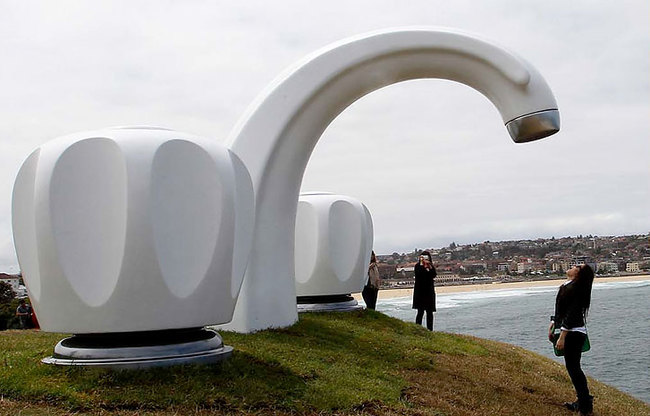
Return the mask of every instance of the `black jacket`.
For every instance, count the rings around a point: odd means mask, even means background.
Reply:
[[[563,327],[568,329],[585,326],[585,308],[583,308],[579,291],[573,280],[567,284],[563,284],[560,288],[556,297],[554,319],[556,329]]]
[[[413,302],[412,309],[422,309],[436,311],[435,301],[434,280],[437,274],[434,267],[427,271],[423,266],[418,263],[414,267],[415,276],[415,280],[413,296]]]

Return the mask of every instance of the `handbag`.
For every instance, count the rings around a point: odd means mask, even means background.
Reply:
[[[561,332],[561,329],[553,327],[553,346],[554,352],[556,356],[564,356],[564,350],[559,350],[555,347]],[[589,338],[587,333],[585,333],[585,339],[581,350],[582,352],[586,352],[590,350],[590,343]]]

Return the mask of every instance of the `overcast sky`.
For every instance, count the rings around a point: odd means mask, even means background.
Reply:
[[[523,56],[540,70],[555,93],[561,111],[562,131],[546,140],[518,145],[511,141],[494,106],[478,92],[459,84],[437,80],[419,80],[393,85],[365,96],[342,113],[327,129],[313,153],[303,181],[303,191],[328,191],[352,196],[365,203],[373,215],[377,253],[406,252],[416,247],[441,247],[449,244],[585,234],[608,235],[650,232],[650,6],[648,0],[607,2],[579,1],[350,1],[141,1],[0,1],[0,271],[18,271],[11,231],[11,191],[19,166],[34,148],[63,134],[117,125],[157,125],[224,141],[235,122],[258,93],[286,67],[316,49],[349,36],[383,28],[418,25],[451,27],[481,35]]]

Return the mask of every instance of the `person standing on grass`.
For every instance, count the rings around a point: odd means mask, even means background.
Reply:
[[[430,255],[429,251],[424,251],[420,254],[418,263],[414,266],[415,280],[413,295],[413,303],[412,308],[417,310],[416,323],[421,325],[424,312],[426,312],[426,320],[427,329],[433,332],[433,315],[436,310],[435,299],[434,279],[437,274]]]
[[[21,329],[29,329],[31,322],[31,317],[32,313],[31,306],[27,304],[24,299],[19,300],[19,305],[16,310],[16,315],[20,321]]]
[[[564,352],[565,365],[578,397],[575,402],[568,402],[563,405],[573,411],[579,411],[581,416],[593,416],[593,396],[590,395],[586,378],[580,366],[583,345],[587,335],[585,323],[590,305],[591,294],[594,277],[594,270],[588,265],[584,264],[575,266],[567,271],[567,276],[569,280],[560,287],[556,298],[554,315],[549,328],[549,340],[554,341],[553,329],[559,327],[561,332],[555,344],[556,349]]]
[[[367,308],[374,310],[376,306],[377,299],[380,283],[380,279],[376,256],[373,250],[371,253],[370,263],[368,267],[368,280],[362,291],[362,296]]]

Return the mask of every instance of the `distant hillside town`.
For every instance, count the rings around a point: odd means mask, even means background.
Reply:
[[[556,279],[576,264],[590,264],[599,276],[610,276],[649,273],[650,269],[650,233],[643,235],[615,236],[583,236],[543,239],[494,242],[486,241],[478,244],[458,245],[453,242],[447,247],[427,249],[432,255],[438,274],[435,284],[462,284],[552,279]],[[382,284],[385,288],[410,287],[413,283],[413,269],[419,254],[423,249],[417,248],[411,253],[395,253],[377,256]]]
[[[643,235],[615,236],[584,236],[527,240],[493,242],[487,241],[475,244],[459,245],[453,242],[448,247],[427,249],[431,254],[438,273],[436,285],[454,284],[464,284],[554,279],[564,275],[566,271],[574,265],[586,263],[591,265],[599,276],[611,276],[650,273],[650,233]],[[413,286],[413,270],[419,254],[424,249],[416,248],[410,253],[395,253],[377,256],[380,274],[383,288],[409,287]],[[0,282],[8,283],[19,298],[26,297],[27,293],[21,274],[10,274],[0,273]]]

